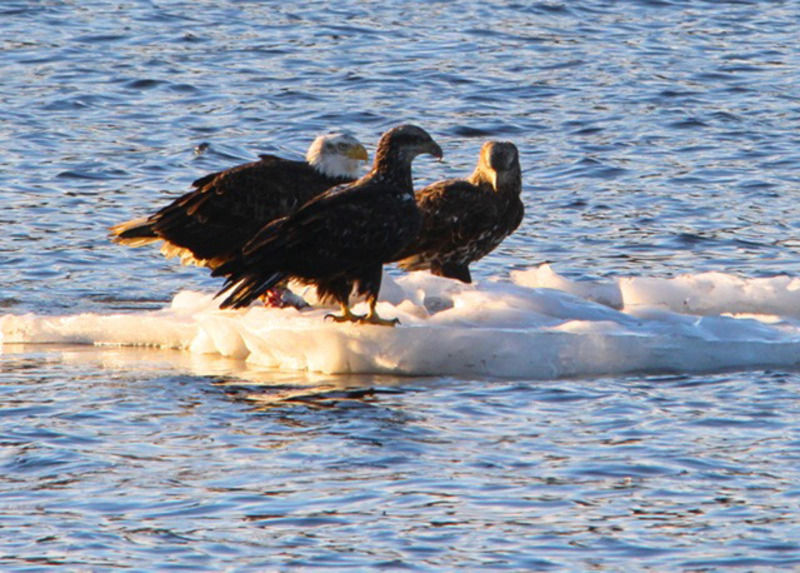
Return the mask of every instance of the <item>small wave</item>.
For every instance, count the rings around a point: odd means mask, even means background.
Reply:
[[[135,90],[143,90],[152,89],[167,84],[168,82],[161,80],[149,78],[141,78],[128,81],[125,85],[125,87]]]

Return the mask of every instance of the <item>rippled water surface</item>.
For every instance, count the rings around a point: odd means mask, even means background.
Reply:
[[[160,308],[181,288],[212,292],[219,284],[198,269],[179,267],[153,251],[125,249],[106,240],[107,226],[148,212],[186,190],[197,176],[270,152],[299,158],[315,133],[346,127],[371,148],[384,129],[408,120],[426,127],[446,150],[444,165],[420,157],[414,164],[418,183],[470,173],[484,139],[509,139],[520,147],[527,214],[520,230],[472,272],[482,280],[547,261],[572,280],[718,271],[749,277],[797,274],[800,168],[800,96],[798,90],[800,9],[794,2],[589,1],[497,4],[484,2],[325,3],[6,0],[0,7],[0,306],[4,313],[102,313]],[[258,570],[298,567],[439,569],[702,570],[800,567],[800,376],[780,371],[543,381],[437,378],[319,377],[251,370],[236,362],[162,350],[6,345],[0,355],[0,568],[42,571],[58,564],[81,570],[135,569]]]

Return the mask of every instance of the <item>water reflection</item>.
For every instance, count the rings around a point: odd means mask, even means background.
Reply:
[[[316,132],[345,127],[372,144],[382,130],[401,121],[417,121],[443,142],[448,164],[415,163],[418,183],[469,172],[483,138],[511,138],[520,149],[528,213],[520,231],[475,267],[480,280],[550,260],[559,274],[576,279],[663,276],[714,269],[753,278],[797,271],[797,113],[797,7],[786,2],[682,2],[659,0],[503,3],[257,3],[199,0],[192,2],[5,2],[0,5],[0,45],[3,65],[0,173],[0,306],[6,312],[75,315],[161,308],[182,288],[212,293],[219,285],[200,270],[181,268],[153,253],[126,253],[106,240],[107,227],[183,193],[196,177],[269,151],[298,158]],[[0,354],[0,563],[5,569],[268,570],[327,567],[340,569],[689,570],[797,568],[800,564],[798,516],[798,375],[790,372],[501,382],[442,378],[330,377],[260,371],[240,361],[160,349],[4,345]]]
[[[443,567],[454,561],[491,567],[557,568],[565,562],[585,564],[597,559],[612,569],[638,558],[657,566],[730,559],[728,552],[756,525],[765,532],[753,558],[764,564],[789,565],[797,561],[798,547],[780,532],[792,527],[792,508],[784,503],[793,483],[791,422],[797,411],[796,375],[777,372],[754,375],[672,376],[621,379],[493,382],[464,380],[302,376],[252,371],[239,362],[161,350],[78,347],[12,347],[3,350],[3,459],[5,474],[0,499],[16,507],[6,519],[19,539],[29,538],[22,524],[47,522],[60,531],[51,537],[37,524],[36,533],[59,556],[71,545],[91,556],[98,538],[114,555],[127,546],[131,562],[186,563],[200,553],[199,565],[243,557],[261,566],[337,564],[354,567],[373,565],[377,559],[399,566]],[[100,556],[85,561],[60,558],[52,560],[83,567],[106,563]],[[717,533],[698,539],[697,530]],[[29,559],[23,549],[17,562]],[[95,531],[87,540],[80,531]]]

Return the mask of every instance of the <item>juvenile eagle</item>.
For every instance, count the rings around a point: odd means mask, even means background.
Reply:
[[[338,301],[342,315],[328,315],[338,322],[345,321],[392,325],[398,320],[384,320],[377,315],[375,307],[381,282],[382,266],[415,237],[421,225],[421,216],[414,200],[411,165],[417,155],[425,152],[441,159],[442,150],[426,131],[414,125],[401,125],[386,132],[379,141],[371,171],[356,182],[332,189],[313,199],[291,214],[267,225],[235,255],[214,270],[212,275],[228,277],[221,292],[228,295],[220,307],[245,307],[274,285],[288,278],[315,285],[321,298]],[[370,310],[366,316],[352,314],[348,299],[355,284],[359,294],[366,295]]]
[[[519,226],[524,210],[520,197],[521,189],[521,172],[517,148],[513,143],[490,141],[483,144],[475,171],[468,179],[451,179],[434,183],[416,192],[416,200],[423,217],[422,229],[416,238],[396,258],[400,267],[407,270],[429,269],[433,274],[471,283],[471,277],[468,265],[488,254]]]
[[[163,241],[161,252],[167,256],[179,256],[184,264],[196,264],[213,268],[236,252],[268,222],[286,215],[329,188],[358,178],[361,164],[368,158],[366,149],[351,135],[344,133],[332,133],[318,136],[307,150],[306,161],[287,160],[273,155],[261,155],[259,161],[243,164],[197,179],[193,184],[194,190],[176,199],[149,217],[135,219],[111,227],[111,235],[115,242],[134,247]]]

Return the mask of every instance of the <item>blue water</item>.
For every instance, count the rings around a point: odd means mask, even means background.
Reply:
[[[547,261],[571,279],[671,275],[716,270],[748,277],[797,274],[800,169],[799,8],[792,2],[577,1],[500,4],[482,2],[328,3],[95,1],[4,1],[0,7],[0,307],[4,313],[103,313],[161,308],[182,288],[211,292],[220,285],[201,270],[180,267],[153,251],[125,249],[106,240],[107,226],[151,211],[187,189],[197,176],[270,152],[299,158],[316,133],[347,127],[372,149],[382,130],[409,120],[425,127],[443,147],[447,162],[415,161],[418,184],[470,173],[484,139],[511,139],[520,149],[527,215],[519,231],[472,271],[481,280]],[[795,372],[768,371],[547,381],[371,377],[322,377],[242,371],[242,364],[162,350],[8,345],[0,357],[0,568],[31,572],[63,565],[76,570],[252,570],[304,568],[702,570],[800,567],[800,376]]]

